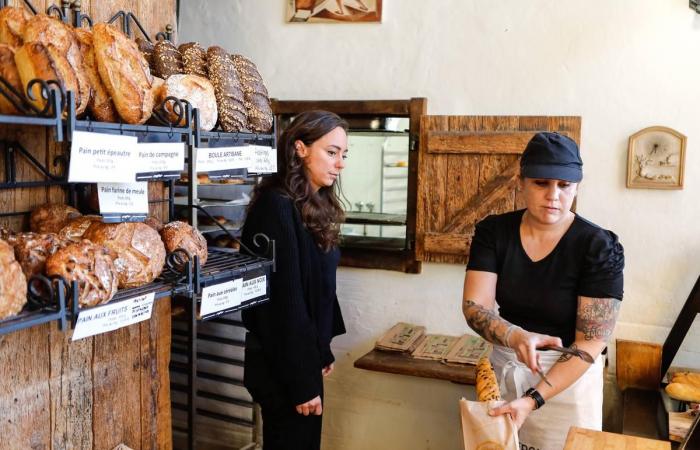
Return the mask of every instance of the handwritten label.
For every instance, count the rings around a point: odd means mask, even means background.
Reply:
[[[242,288],[242,301],[248,301],[248,300],[263,296],[267,293],[267,283],[266,276],[259,277],[243,281]]]
[[[134,182],[136,173],[136,167],[134,163],[134,158],[137,146],[137,138],[133,136],[111,135],[78,131],[74,131],[73,136],[69,169],[69,182]]]
[[[152,308],[155,294],[151,293],[136,297],[117,303],[93,308],[80,312],[72,338],[73,341],[111,331],[143,321],[150,319],[152,312]]]
[[[136,148],[137,166],[136,180],[159,178],[157,179],[169,178],[170,173],[175,177],[179,177],[180,172],[184,171],[184,162],[185,148],[184,143],[138,143]]]
[[[253,145],[248,146],[251,156],[251,163],[248,169],[250,172],[257,173],[277,173],[277,150],[272,147]]]
[[[101,214],[119,213],[120,214],[148,214],[148,191],[147,182],[137,182],[135,183],[98,183],[98,193],[99,205]]]
[[[238,146],[234,147],[204,148],[197,148],[197,172],[204,172],[246,168],[250,166],[251,160],[251,154],[248,146]]]
[[[243,281],[241,278],[212,286],[203,287],[202,291],[200,311],[200,316],[203,317],[221,311],[235,307],[241,304],[243,300],[242,293],[242,287]]]

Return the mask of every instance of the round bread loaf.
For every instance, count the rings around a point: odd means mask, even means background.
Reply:
[[[174,221],[164,225],[162,232],[161,237],[168,252],[172,252],[179,248],[183,249],[191,255],[198,255],[201,266],[205,266],[208,257],[207,246],[207,242],[202,234],[187,223],[179,221]]]
[[[156,231],[160,233],[160,232],[163,228],[163,223],[161,220],[154,216],[149,216],[144,220],[144,224],[145,224],[152,228]]]
[[[130,124],[142,124],[151,116],[153,107],[153,93],[152,89],[153,79],[148,64],[135,43],[115,27],[104,23],[97,23],[93,28],[93,45],[98,71],[102,80],[114,103],[116,110],[123,121]]]
[[[48,203],[40,206],[34,209],[30,216],[30,231],[38,233],[57,233],[71,220],[81,216],[81,213],[76,209],[70,206],[63,204],[58,204]]]
[[[80,307],[88,307],[106,303],[110,301],[117,291],[118,280],[116,270],[109,250],[102,246],[83,240],[84,241],[70,243],[49,256],[46,262],[46,273],[50,276],[60,275],[68,284],[77,280],[79,291],[78,302]]]
[[[85,232],[93,222],[102,222],[102,216],[92,215],[86,215],[72,219],[59,231],[58,236],[63,239],[74,241],[81,241]]]
[[[182,56],[184,69],[184,73],[187,74],[197,75],[208,79],[207,58],[206,50],[197,42],[191,42],[180,45],[178,48]]]
[[[23,44],[22,31],[26,22],[32,18],[31,14],[23,7],[14,7],[6,6],[0,9],[0,43],[6,44],[16,48]]]
[[[20,265],[25,276],[28,279],[35,275],[42,274],[45,272],[46,259],[61,248],[66,246],[68,242],[57,235],[53,233],[36,233],[28,232],[17,234],[14,249],[16,260]]]
[[[101,79],[98,71],[94,52],[92,31],[84,28],[77,28],[75,32],[83,58],[85,70],[90,84],[92,88],[92,94],[88,106],[90,112],[95,120],[105,122],[118,122],[119,117],[109,94],[104,84]]]
[[[158,92],[156,100],[156,104],[160,104],[169,96],[188,101],[192,107],[199,109],[200,128],[207,131],[213,129],[216,124],[217,118],[217,106],[214,88],[210,81],[205,78],[195,75],[175,74],[166,79],[164,85]],[[169,102],[164,106],[169,115],[169,119],[172,123],[177,120],[177,115],[173,112],[173,103]],[[183,117],[179,125],[184,127],[187,118]]]
[[[95,221],[85,232],[84,237],[94,243],[105,246],[116,255],[114,264],[118,274],[119,288],[137,287],[151,282],[162,272],[165,262],[166,251],[158,233],[148,225],[139,222],[131,223],[121,223],[107,224]]]
[[[154,46],[153,59],[156,75],[166,80],[171,75],[184,73],[183,60],[182,56],[177,48],[169,40],[159,40]]]
[[[207,57],[209,77],[214,87],[219,117],[218,121],[222,129],[227,132],[234,132],[245,131],[247,126],[247,115],[243,91],[233,62],[226,51],[220,47],[212,46],[207,51]]]
[[[13,248],[6,242],[0,239],[0,320],[18,314],[26,303],[27,299],[27,281],[18,262],[15,260]]]

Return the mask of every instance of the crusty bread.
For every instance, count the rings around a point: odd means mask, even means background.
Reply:
[[[15,61],[20,78],[23,86],[27,86],[32,79],[55,80],[62,84],[64,89],[78,92],[78,83],[77,78],[66,57],[57,48],[50,45],[46,46],[37,42],[30,42],[24,44],[15,51]],[[41,96],[41,89],[39,85],[35,85],[32,90],[34,98],[32,102],[38,109],[43,109],[47,101]]]
[[[6,242],[0,239],[0,320],[13,316],[20,312],[27,300],[27,282],[25,277],[19,264],[15,259],[14,254],[14,249]]]
[[[669,396],[676,399],[685,401],[690,402],[700,402],[700,386],[693,384],[688,383],[672,382],[666,386],[665,390]]]
[[[165,225],[161,231],[161,237],[168,252],[172,252],[180,247],[185,250],[192,256],[197,255],[201,266],[205,266],[208,256],[207,243],[203,235],[196,229],[184,222],[178,221],[174,221]]]
[[[31,212],[30,219],[30,231],[38,233],[57,233],[71,220],[80,216],[82,214],[73,207],[63,204],[46,203],[36,208]]]
[[[163,86],[157,93],[156,104],[160,104],[169,96],[188,101],[193,108],[199,108],[200,126],[202,130],[211,130],[215,126],[217,118],[217,106],[214,88],[210,81],[206,79],[196,75],[175,74],[166,79]],[[169,113],[169,119],[173,122],[177,120],[177,116],[173,111],[172,103],[170,101],[164,106]],[[184,125],[186,119],[183,117],[180,126]]]
[[[86,230],[94,222],[101,222],[103,217],[96,215],[85,215],[69,220],[63,228],[59,231],[58,236],[63,239],[77,242],[81,241]]]
[[[102,246],[84,240],[79,242],[70,243],[49,256],[46,262],[46,273],[50,276],[59,275],[67,282],[77,281],[79,290],[78,304],[82,307],[88,307],[106,303],[111,300],[117,291],[117,273],[109,250]]]
[[[500,400],[501,398],[497,380],[494,371],[490,362],[488,356],[483,356],[478,362],[476,368],[476,375],[475,388],[478,401],[482,401]]]
[[[47,258],[61,248],[69,243],[62,239],[57,235],[53,233],[37,233],[27,232],[18,234],[14,246],[13,245],[16,259],[20,265],[25,276],[28,279],[35,275],[44,273],[45,265]]]
[[[232,55],[231,59],[237,72],[244,94],[244,105],[246,109],[248,122],[247,125],[248,129],[255,132],[266,133],[271,130],[273,122],[273,114],[268,96],[268,92],[256,67],[250,60],[241,55]]]
[[[207,51],[207,56],[209,76],[210,80],[214,86],[219,118],[219,123],[222,129],[227,132],[247,131],[247,115],[243,92],[234,64],[227,52],[220,47],[212,46]]]
[[[12,46],[5,44],[0,44],[0,76],[21,94],[24,95],[24,90],[14,58],[15,52]],[[0,114],[18,114],[19,112],[15,106],[7,99],[2,95],[0,95]]]
[[[165,262],[166,251],[158,233],[151,227],[143,223],[120,223],[108,224],[95,222],[85,231],[84,238],[106,247],[116,255],[114,262],[118,274],[119,288],[137,287],[151,282],[162,272]]]
[[[7,6],[0,9],[0,43],[8,44],[13,47],[18,47],[23,44],[22,33],[24,25],[32,16],[24,7],[13,7]]]
[[[112,25],[97,23],[93,28],[93,45],[99,74],[113,101],[119,115],[124,122],[131,124],[142,124],[151,116],[153,105],[153,95],[152,88],[153,78],[147,63],[134,41],[130,40],[127,36]]]
[[[172,75],[184,73],[183,61],[182,56],[177,48],[168,40],[159,40],[154,46],[153,59],[153,63],[156,75],[164,79],[166,79]]]
[[[144,224],[145,224],[152,228],[156,231],[160,233],[160,232],[163,228],[163,223],[161,220],[154,216],[149,216],[144,220]]]
[[[85,70],[87,74],[92,90],[88,107],[92,117],[98,121],[107,122],[118,122],[119,117],[113,103],[110,95],[101,79],[98,71],[94,52],[92,31],[84,28],[77,28],[75,31],[83,58]]]
[[[180,45],[178,48],[182,56],[184,73],[187,74],[197,75],[208,79],[207,60],[207,54],[205,49],[197,42],[190,42]]]
[[[41,14],[37,14],[25,23],[23,30],[23,39],[25,43],[41,43],[51,51],[59,52],[67,61],[69,65],[58,64],[57,68],[61,73],[63,80],[67,80],[75,77],[76,86],[64,86],[66,90],[72,90],[75,94],[76,114],[81,115],[87,108],[90,100],[91,90],[88,75],[84,67],[83,58],[74,29],[56,18]]]

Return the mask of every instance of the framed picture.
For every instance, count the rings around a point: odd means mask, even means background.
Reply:
[[[644,129],[630,136],[628,148],[627,177],[627,188],[674,189],[683,189],[683,183],[685,153],[687,137],[671,128],[660,126],[652,126]]]
[[[382,0],[287,0],[287,22],[302,22],[306,23],[321,22],[347,22],[354,23],[381,22],[382,12]]]

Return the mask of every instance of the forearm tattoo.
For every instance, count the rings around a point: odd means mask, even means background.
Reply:
[[[563,352],[558,360],[558,362],[565,362],[571,359],[573,356],[572,354],[564,353]],[[568,348],[572,350],[577,350],[578,348],[576,344],[575,343],[571,343],[573,344]]]
[[[499,316],[492,310],[487,309],[470,300],[463,300],[463,311],[466,319],[470,327],[488,342],[503,346],[508,346],[505,341],[506,333],[511,324]]]
[[[576,323],[576,331],[581,332],[586,340],[592,340],[607,341],[612,334],[615,326],[621,302],[614,298],[580,298]]]

